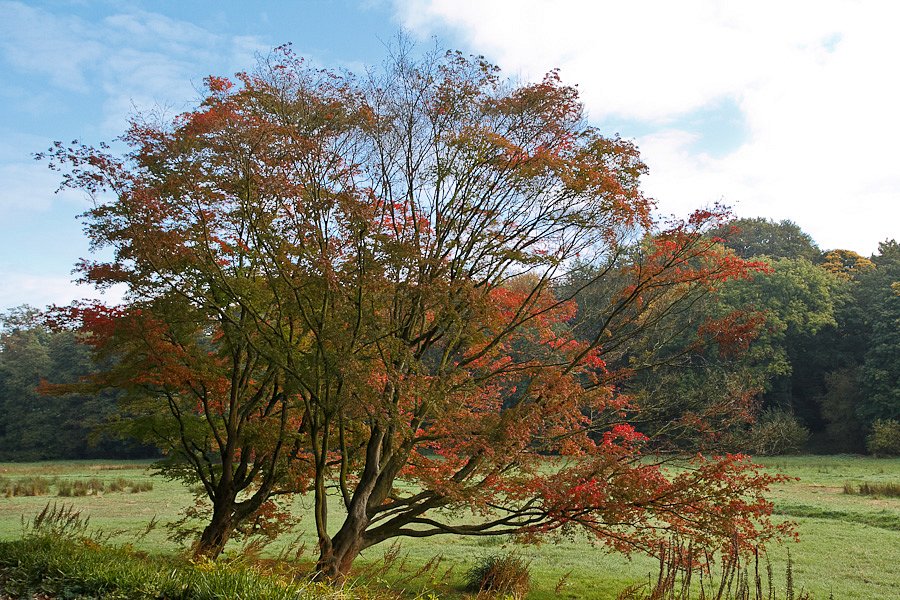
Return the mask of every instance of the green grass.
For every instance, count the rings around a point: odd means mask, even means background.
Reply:
[[[89,539],[43,536],[31,536],[26,539],[0,543],[0,568],[3,574],[3,590],[17,597],[102,598],[106,599],[151,600],[162,598],[181,600],[251,599],[258,600],[335,600],[358,597],[352,587],[345,590],[332,590],[321,585],[262,571],[252,566],[237,563],[195,564],[176,557],[149,557],[127,548],[97,545]]]
[[[900,498],[843,493],[845,484],[884,484],[900,480],[900,459],[877,459],[845,456],[829,457],[797,456],[758,459],[766,468],[801,478],[776,487],[771,494],[776,506],[776,518],[797,521],[801,542],[790,545],[796,589],[808,590],[818,599],[865,600],[894,599],[900,581]],[[53,463],[0,464],[0,476],[11,479],[33,476],[85,481],[92,478],[153,481],[153,489],[139,494],[121,493],[54,499],[68,502],[91,517],[92,526],[104,529],[115,543],[129,543],[155,516],[161,524],[177,520],[180,510],[191,502],[191,496],[180,484],[149,476],[147,462],[59,462]],[[404,590],[410,598],[431,587],[438,590],[442,598],[463,598],[465,574],[480,557],[507,553],[517,547],[505,538],[464,538],[448,536],[402,541],[398,552],[385,545],[370,548],[357,563],[357,572],[367,584]],[[572,598],[613,598],[626,585],[656,576],[656,561],[643,557],[626,558],[608,553],[585,539],[519,549],[520,555],[531,561],[531,599]],[[0,498],[0,539],[13,540],[22,536],[21,518],[34,516],[47,504],[48,496]],[[267,551],[274,554],[295,543],[305,544],[306,552],[300,558],[308,563],[314,560],[315,539],[311,519],[304,520],[296,533],[284,536]],[[183,549],[167,539],[164,527],[158,527],[133,545],[139,551],[172,556]],[[788,546],[769,548],[777,586],[783,589]],[[309,501],[300,497],[295,504],[297,514],[309,514]],[[340,506],[331,507],[335,528],[339,522]],[[227,550],[233,557],[240,552],[235,544]],[[422,569],[430,560],[436,568]],[[382,569],[386,554],[390,568]],[[557,594],[557,584],[565,579]]]

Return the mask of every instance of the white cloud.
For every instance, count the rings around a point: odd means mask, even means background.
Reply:
[[[560,67],[564,80],[578,84],[593,120],[630,119],[654,131],[637,139],[652,173],[645,184],[649,193],[658,199],[663,212],[678,212],[723,198],[741,215],[789,218],[801,224],[823,247],[847,247],[870,253],[881,238],[900,237],[900,154],[896,142],[900,137],[900,86],[894,77],[900,52],[900,38],[895,31],[900,15],[900,3],[829,0],[810,2],[672,2],[538,1],[398,0],[395,5],[399,20],[418,36],[451,34],[454,41],[497,62],[507,71],[534,78],[551,68]],[[688,115],[717,108],[724,100],[740,107],[745,135],[739,147],[722,156],[704,152],[703,140],[690,128]]]
[[[62,190],[58,193],[54,194],[61,180],[60,174],[48,169],[46,163],[39,162],[5,161],[0,163],[0,220],[8,221],[23,213],[44,212],[55,208],[72,212],[73,216],[88,209],[89,204],[83,193],[71,190]],[[4,154],[0,143],[0,157]],[[31,148],[40,149],[36,144]]]
[[[125,289],[113,288],[102,294],[90,286],[75,284],[71,277],[35,274],[0,270],[0,278],[5,282],[0,288],[0,312],[24,304],[42,308],[52,305],[66,306],[76,299],[99,299],[111,305],[121,302]]]
[[[104,49],[95,30],[81,19],[73,17],[55,17],[44,11],[18,2],[1,2],[0,13],[4,16],[0,21],[0,48],[6,60],[25,72],[36,73],[48,76],[53,84],[70,91],[85,92],[90,89],[85,72],[90,66],[104,57]]]
[[[270,48],[256,37],[220,35],[184,21],[175,20],[160,14],[127,8],[94,22],[69,14],[59,14],[17,2],[0,2],[0,56],[26,77],[45,76],[52,85],[69,92],[86,96],[99,95],[104,112],[101,135],[113,137],[123,131],[128,116],[137,110],[148,110],[176,103],[175,109],[180,110],[197,97],[202,77],[212,68],[224,76],[252,65],[254,53]]]

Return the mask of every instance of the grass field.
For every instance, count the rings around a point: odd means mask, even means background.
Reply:
[[[798,457],[767,458],[759,461],[772,470],[799,477],[799,481],[783,484],[773,491],[778,517],[797,521],[802,541],[769,549],[777,586],[783,587],[788,548],[793,559],[795,588],[809,591],[816,599],[883,600],[897,599],[900,580],[900,498],[844,494],[844,485],[900,483],[900,459],[876,459],[857,457]],[[134,493],[123,491],[76,497],[55,497],[57,487],[51,486],[48,495],[0,497],[0,540],[21,537],[23,520],[39,512],[51,499],[73,505],[91,518],[91,525],[113,535],[112,540],[124,543],[135,539],[153,517],[163,524],[177,519],[180,510],[191,502],[191,496],[180,484],[150,476],[147,462],[71,462],[45,463],[0,463],[0,477],[9,483],[35,476],[59,482],[98,480],[153,481],[153,490]],[[585,540],[521,548],[517,552],[531,562],[532,586],[531,599],[568,598],[613,598],[627,584],[643,581],[656,572],[656,562],[644,557],[627,558],[607,553]],[[369,550],[357,563],[370,584],[407,589],[411,596],[433,585],[442,598],[464,597],[460,591],[464,573],[478,557],[517,549],[505,539],[438,538],[403,541],[392,567],[383,573],[377,568],[388,548],[376,547]],[[161,525],[135,543],[136,548],[155,553],[174,553],[182,549],[167,539],[167,532]],[[305,544],[307,560],[313,561],[315,540],[309,520],[301,523],[296,533],[285,536],[268,551],[277,553],[287,544]],[[441,566],[420,577],[410,577],[423,565],[438,557]],[[302,497],[296,501],[296,512],[301,515],[308,504]],[[240,552],[236,545],[230,552]]]

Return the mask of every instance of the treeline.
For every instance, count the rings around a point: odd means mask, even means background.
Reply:
[[[717,397],[746,402],[744,426],[723,422],[721,433],[723,447],[759,453],[777,453],[802,450],[823,453],[874,451],[887,454],[900,452],[900,265],[900,245],[893,240],[880,243],[877,253],[868,258],[849,250],[822,251],[795,223],[758,218],[737,220],[715,233],[738,257],[766,262],[767,269],[749,278],[728,282],[718,296],[660,321],[646,341],[646,357],[633,350],[616,360],[635,371],[627,386],[646,419],[642,426],[648,432],[662,422],[668,431],[652,431],[654,437],[685,446],[699,439],[689,422],[692,405],[707,406]],[[43,395],[38,391],[42,380],[52,384],[72,383],[102,367],[93,363],[90,350],[69,331],[56,331],[45,325],[36,309],[21,306],[2,315],[0,334],[0,460],[151,457],[157,451],[116,437],[112,432],[117,418],[117,393],[108,389],[95,394]],[[717,336],[731,336],[711,344],[698,343],[709,322],[718,324]],[[582,304],[589,303],[605,290],[587,290],[578,296]],[[672,425],[675,410],[685,415],[680,429]],[[732,404],[722,414],[741,415]],[[598,332],[585,330],[586,338]]]
[[[119,438],[110,428],[117,414],[117,392],[106,389],[93,394],[42,395],[39,391],[40,383],[64,384],[73,383],[102,367],[94,364],[90,349],[79,341],[74,332],[54,330],[48,327],[36,309],[23,306],[8,311],[0,317],[0,431],[0,461],[28,461],[58,459],[145,458],[157,456],[157,450]]]
[[[728,448],[770,455],[798,450],[821,453],[864,452],[900,455],[900,263],[900,245],[893,240],[883,242],[869,259],[849,250],[820,251],[814,240],[793,222],[742,218],[713,233],[740,257],[767,263],[769,272],[759,272],[749,278],[727,282],[714,302],[694,307],[692,312],[673,320],[699,324],[679,337],[671,337],[665,342],[684,352],[669,352],[678,359],[651,365],[641,365],[639,357],[628,357],[639,367],[630,389],[639,403],[652,406],[656,395],[681,396],[689,406],[692,398],[716,396],[726,389],[740,388],[755,419],[742,427],[721,430]],[[703,349],[703,345],[690,346],[704,322],[729,323],[723,330],[732,337],[729,344]]]

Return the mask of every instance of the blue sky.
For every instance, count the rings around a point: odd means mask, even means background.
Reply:
[[[129,113],[159,109],[175,114],[191,107],[203,76],[252,68],[256,55],[286,42],[316,64],[358,72],[383,60],[387,46],[402,30],[427,48],[435,43],[488,57],[510,75],[527,81],[559,66],[563,79],[580,87],[591,121],[607,132],[636,140],[651,171],[644,184],[664,214],[682,214],[721,199],[740,215],[795,220],[825,248],[848,248],[869,255],[881,239],[900,237],[900,85],[897,81],[900,44],[893,28],[900,19],[900,3],[846,0],[729,2],[709,0],[614,2],[603,0],[539,1],[517,0],[314,0],[287,2],[207,1],[112,2],[79,0],[0,1],[0,310],[23,303],[41,306],[96,294],[71,282],[71,266],[89,251],[76,216],[89,205],[77,192],[53,193],[59,177],[30,157],[56,140],[110,141],[123,131]]]

